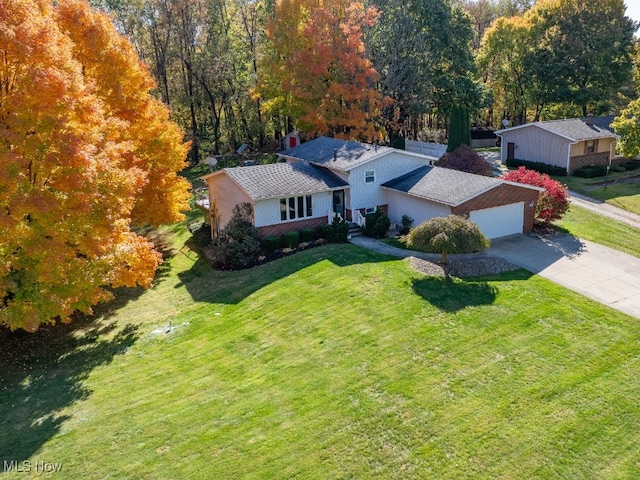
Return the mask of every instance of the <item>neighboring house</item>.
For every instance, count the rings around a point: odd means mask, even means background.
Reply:
[[[403,214],[414,218],[416,225],[424,220],[453,213],[467,216],[478,224],[487,237],[494,238],[506,235],[531,231],[539,188],[432,166],[435,158],[392,148],[321,137],[278,154],[286,163],[246,167],[227,168],[205,176],[209,194],[209,211],[214,233],[228,222],[235,204],[247,202],[253,205],[253,222],[262,235],[271,235],[327,223],[336,214],[351,221],[362,222],[365,215],[379,208],[387,212],[392,221],[400,224]]]
[[[589,165],[606,165],[610,162],[625,161],[616,159],[615,148],[618,137],[610,126],[613,121],[614,116],[596,117],[591,115],[583,119],[577,118],[571,119],[535,122],[501,130],[495,132],[501,139],[501,159],[504,164],[509,159],[517,159],[538,162],[563,168],[570,174],[582,167]]]

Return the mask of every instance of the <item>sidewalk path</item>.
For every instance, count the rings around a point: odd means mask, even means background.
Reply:
[[[477,255],[501,258],[610,307],[640,319],[640,259],[612,249],[565,234],[559,234],[544,237],[536,235],[517,235],[494,240],[490,248],[479,254],[450,255],[454,258]],[[366,237],[354,237],[350,242],[378,252],[400,257],[414,256],[435,262],[439,261],[440,255],[423,253],[400,249]]]
[[[618,221],[625,223],[634,227],[640,229],[640,215],[628,211],[623,209],[575,192],[569,190],[570,199],[572,203]]]

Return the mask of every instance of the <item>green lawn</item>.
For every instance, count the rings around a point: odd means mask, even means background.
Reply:
[[[605,177],[590,178],[588,179],[576,177],[555,177],[560,181],[569,186],[570,190],[605,202],[632,212],[640,214],[640,181],[631,183],[618,183],[609,185],[606,187],[592,184],[603,181]],[[627,178],[640,175],[640,170],[628,171],[630,172],[611,173],[607,178],[610,180]]]
[[[555,222],[561,229],[573,235],[583,239],[595,242],[640,258],[640,231],[634,227],[598,214],[589,210],[572,204],[569,210],[562,220]]]
[[[349,245],[331,245],[309,250],[245,272],[213,272],[186,248],[166,264],[152,290],[125,290],[114,303],[97,308],[96,321],[78,320],[74,325],[43,329],[37,334],[2,335],[0,460],[62,463],[62,473],[50,477],[69,479],[128,478],[272,479],[399,478],[638,478],[640,474],[640,341],[639,322],[524,271],[467,281],[425,277],[412,270],[405,261],[383,256]],[[150,333],[170,321],[179,327],[170,335]],[[25,478],[24,473],[9,473],[7,478]]]

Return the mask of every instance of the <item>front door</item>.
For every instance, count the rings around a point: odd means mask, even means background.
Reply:
[[[510,160],[514,159],[515,157],[515,143],[511,142],[508,142],[507,147],[507,159]]]
[[[337,214],[344,218],[344,190],[337,190],[333,192],[333,210],[334,214]]]

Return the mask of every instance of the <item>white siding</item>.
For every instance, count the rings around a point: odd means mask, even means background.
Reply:
[[[490,208],[472,211],[470,213],[470,220],[478,225],[480,229],[487,238],[492,239],[514,234],[518,234],[523,232],[524,215],[524,202],[511,204]]]
[[[349,173],[350,193],[348,208],[358,209],[363,208],[373,208],[379,205],[387,204],[384,189],[380,188],[381,184],[410,172],[424,165],[429,165],[429,159],[407,155],[400,151],[393,151],[393,152],[354,168]],[[370,170],[375,171],[375,181],[371,183],[365,183],[365,172]]]
[[[414,219],[413,226],[417,226],[424,221],[436,217],[441,217],[451,215],[451,209],[447,206],[409,195],[401,192],[385,189],[386,197],[385,203],[389,204],[389,211],[388,215],[391,221],[400,225],[402,216],[407,215]]]
[[[289,221],[281,221],[280,212],[280,198],[257,201],[255,204],[254,209],[255,226],[260,227],[284,223],[288,223]],[[306,217],[290,221],[297,221],[309,218],[327,217],[328,211],[332,209],[332,192],[322,192],[320,193],[312,194],[312,217]]]
[[[502,134],[501,147],[501,160],[506,163],[508,143],[514,143],[516,146],[514,153],[516,159],[538,162],[561,167],[566,168],[569,150],[570,140],[551,133],[539,127],[534,125],[526,127]]]

